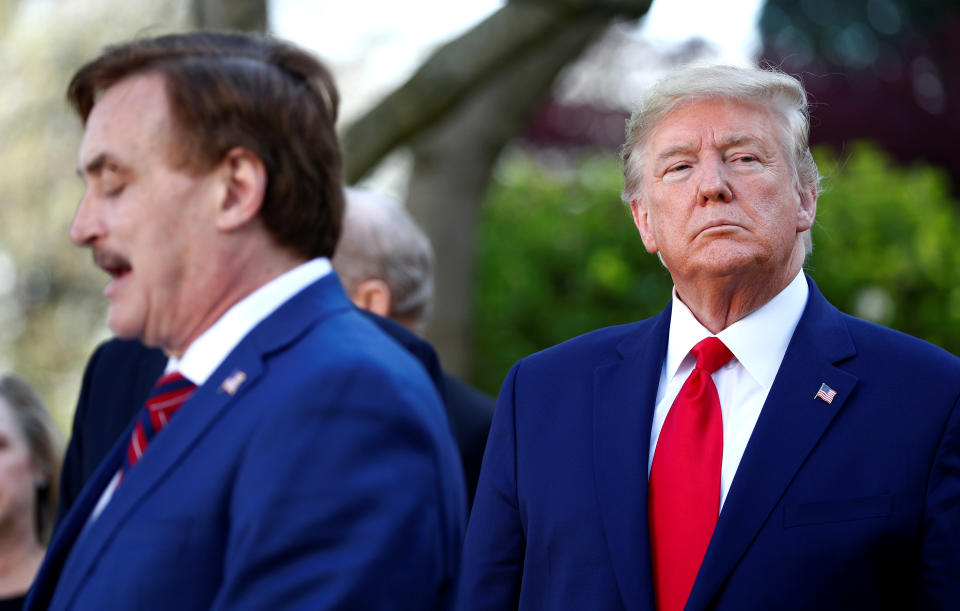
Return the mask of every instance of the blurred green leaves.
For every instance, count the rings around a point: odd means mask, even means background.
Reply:
[[[495,393],[509,366],[522,356],[599,327],[634,321],[660,312],[669,300],[672,282],[657,258],[645,251],[627,208],[619,199],[622,179],[617,161],[610,155],[573,160],[516,152],[504,158],[483,208],[477,273],[475,382],[486,391]],[[814,234],[815,249],[806,267],[828,298],[842,310],[932,341],[956,353],[960,351],[960,250],[956,246],[960,228],[959,206],[950,198],[946,175],[928,166],[901,168],[869,144],[857,143],[842,155],[826,149],[815,152],[827,186],[820,199]]]
[[[956,353],[960,353],[960,250],[957,245],[960,234],[960,207],[951,198],[945,174],[930,166],[897,167],[885,154],[865,143],[856,143],[841,157],[828,150],[818,151],[818,162],[825,179],[825,193],[821,196],[814,236],[814,252],[808,261],[807,268],[825,294],[840,309],[923,338]]]
[[[543,159],[515,152],[505,157],[483,208],[480,234],[475,336],[475,384],[494,394],[509,366],[520,357],[598,327],[629,322],[652,315],[664,307],[673,284],[658,259],[645,251],[626,205],[619,200],[622,182],[617,161],[610,156],[590,157],[571,163],[563,158]]]

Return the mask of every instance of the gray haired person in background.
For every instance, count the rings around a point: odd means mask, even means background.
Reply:
[[[398,201],[376,192],[357,189],[346,189],[347,206],[343,229],[333,262],[344,286],[354,303],[359,307],[395,321],[414,332],[422,335],[432,308],[434,284],[433,279],[434,253],[429,239]]]
[[[332,261],[351,300],[360,308],[396,322],[415,334],[423,334],[432,308],[434,284],[433,279],[434,254],[429,239],[398,200],[373,191],[347,188],[346,193],[346,209],[341,238]],[[436,372],[450,424],[460,452],[464,470],[469,510],[475,491],[494,406],[492,399],[461,380],[445,372]],[[413,353],[429,351],[428,355],[417,355],[426,364],[434,357],[432,348],[423,341],[416,342],[379,321],[381,327]]]

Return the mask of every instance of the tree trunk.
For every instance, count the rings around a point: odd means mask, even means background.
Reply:
[[[496,161],[503,148],[524,126],[562,68],[581,53],[586,46],[603,31],[611,19],[605,15],[594,15],[570,21],[524,56],[513,59],[507,68],[463,102],[451,115],[413,140],[414,166],[407,198],[409,209],[430,238],[437,254],[435,277],[435,303],[427,337],[438,351],[445,369],[461,376],[470,374],[472,337],[475,231],[478,211]]]
[[[651,0],[529,0],[510,2],[479,24],[456,39],[437,49],[409,80],[385,98],[364,116],[342,131],[341,138],[345,156],[345,177],[347,183],[355,183],[377,165],[384,156],[425,129],[441,120],[477,89],[527,55],[534,53],[576,22],[616,16],[638,17],[645,13]]]

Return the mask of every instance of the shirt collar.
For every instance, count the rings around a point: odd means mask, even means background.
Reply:
[[[330,273],[332,266],[326,257],[319,257],[298,266],[275,278],[232,306],[211,326],[192,342],[180,359],[171,356],[167,364],[166,372],[178,371],[197,386],[202,386],[242,339],[256,326],[302,289]]]
[[[809,290],[802,270],[780,293],[761,307],[717,334],[737,360],[758,383],[767,389],[771,388],[791,338],[805,308]],[[689,309],[679,298],[674,287],[665,372],[668,380],[675,375],[692,348],[701,340],[712,335],[693,315]]]

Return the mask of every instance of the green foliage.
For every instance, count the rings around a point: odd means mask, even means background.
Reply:
[[[818,163],[825,178],[825,191],[820,199],[814,235],[814,252],[808,261],[807,269],[827,297],[840,309],[925,339],[960,354],[960,251],[956,247],[960,229],[960,205],[951,200],[946,175],[931,166],[897,167],[886,155],[866,143],[856,143],[840,161],[830,150],[817,151]]]
[[[656,257],[646,253],[625,205],[618,199],[622,183],[618,163],[610,157],[548,163],[526,154],[513,154],[502,163],[483,208],[480,233],[475,336],[475,383],[494,394],[511,364],[525,355],[599,327],[635,321],[662,311],[669,299],[672,282]],[[829,150],[816,151],[828,190],[821,196],[814,234],[815,250],[806,267],[828,298],[841,309],[932,341],[956,353],[960,352],[960,251],[955,246],[960,230],[958,207],[950,198],[945,175],[930,167],[899,168],[872,146],[857,143],[841,161]]]
[[[622,181],[615,158],[588,158],[571,166],[546,165],[529,156],[517,154],[502,163],[483,208],[479,239],[479,281],[477,287],[475,338],[476,345],[474,382],[487,392],[496,393],[507,370],[514,361],[530,353],[598,327],[631,322],[661,311],[668,299],[673,284],[657,258],[645,251],[627,208],[620,200]]]

